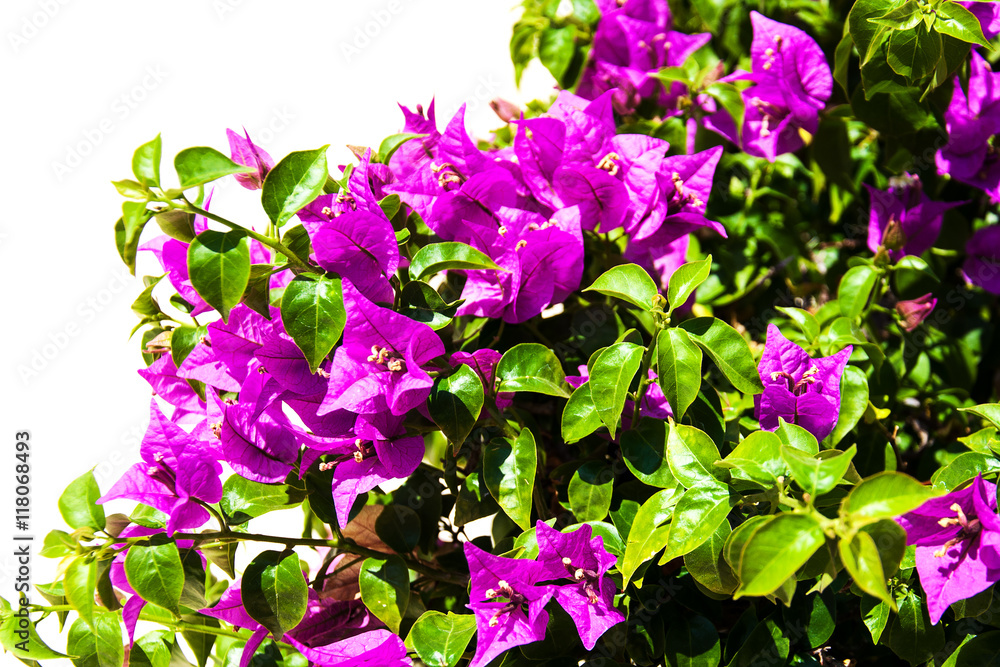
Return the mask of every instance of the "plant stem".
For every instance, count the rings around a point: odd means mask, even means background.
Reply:
[[[289,549],[296,546],[304,546],[337,548],[366,557],[382,559],[388,558],[392,555],[362,546],[347,538],[330,540],[307,538],[296,538],[249,533],[221,532],[197,533],[184,533],[178,532],[173,535],[174,540],[193,540],[199,544],[213,540],[222,543],[234,541],[251,541],[280,544]],[[406,556],[400,555],[409,568],[443,582],[463,585],[466,581],[464,577],[451,575],[431,567],[418,560]],[[133,544],[145,542],[149,538],[116,538],[115,542],[126,542]]]
[[[652,362],[652,358],[657,346],[655,337],[646,349],[641,362],[639,371],[640,377],[639,384],[634,403],[634,407],[632,421],[632,427],[635,428],[639,421],[641,409],[641,404],[644,398],[648,388],[652,381],[648,377],[648,373]]]
[[[289,262],[302,270],[318,274],[319,270],[301,259],[280,242],[224,218],[187,202],[184,209],[191,213],[203,216],[226,226],[234,230],[242,231],[248,236],[288,258]]]

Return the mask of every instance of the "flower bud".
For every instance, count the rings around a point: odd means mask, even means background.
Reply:
[[[907,332],[911,332],[917,328],[927,317],[933,310],[938,300],[928,293],[916,299],[899,301],[896,305],[896,310],[902,321],[901,325]]]

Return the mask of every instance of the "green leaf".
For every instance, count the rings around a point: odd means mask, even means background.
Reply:
[[[298,487],[287,484],[267,484],[247,479],[234,473],[226,479],[223,485],[222,496],[219,503],[228,525],[238,525],[269,512],[299,506],[308,495],[304,486]]]
[[[808,311],[800,308],[778,306],[776,309],[784,314],[795,323],[802,332],[808,341],[813,342],[819,337],[820,331],[820,326],[815,316]]]
[[[851,540],[842,539],[837,543],[841,559],[847,571],[860,588],[867,593],[895,608],[895,603],[888,589],[886,579],[875,543],[871,536],[866,532],[858,531]]]
[[[160,166],[162,150],[161,143],[161,137],[159,133],[154,139],[140,146],[134,153],[132,161],[132,171],[138,181],[144,186],[159,186],[160,176]]]
[[[951,36],[964,42],[976,44],[989,48],[989,42],[985,39],[979,19],[969,10],[956,2],[946,1],[937,5],[935,9],[936,17],[934,23],[934,30],[939,33]]]
[[[940,651],[945,646],[945,632],[942,624],[931,625],[924,599],[910,588],[900,602],[897,614],[890,626],[884,642],[899,656],[913,665],[922,664]]]
[[[941,667],[983,667],[988,666],[992,667],[1000,663],[1000,631],[993,630],[967,638],[965,642],[943,663]]]
[[[91,470],[76,479],[68,485],[58,500],[58,507],[61,515],[68,525],[73,528],[91,527],[97,530],[103,530],[106,522],[104,508],[96,502],[101,496],[100,490]]]
[[[300,210],[322,194],[328,175],[326,152],[328,144],[318,149],[292,152],[275,165],[266,176],[262,188],[261,203],[270,220],[280,228]]]
[[[922,24],[912,30],[904,31],[893,31],[888,41],[887,62],[894,72],[914,82],[921,80],[933,72],[942,52],[942,44],[940,35],[930,31]]]
[[[63,578],[63,585],[67,602],[80,616],[87,624],[93,627],[94,623],[95,594],[97,586],[97,561],[75,558],[68,567]]]
[[[739,577],[741,584],[734,597],[749,595],[761,596],[772,593],[799,569],[826,540],[822,527],[816,519],[809,515],[801,514],[779,514],[756,528],[746,541],[740,558]]]
[[[668,625],[665,640],[666,653],[664,657],[670,667],[717,667],[721,659],[721,645],[718,633],[713,623],[702,615],[682,615]]]
[[[250,173],[256,170],[234,162],[228,157],[211,147],[193,147],[182,150],[175,157],[174,164],[180,183],[181,189],[186,190],[215,180],[231,174]]]
[[[991,404],[982,404],[967,408],[959,408],[961,411],[973,413],[987,421],[996,428],[1000,430],[1000,403],[995,403]]]
[[[561,420],[561,431],[563,439],[568,443],[573,443],[589,435],[602,426],[602,422],[592,398],[589,380],[574,390],[564,408]]]
[[[119,614],[111,612],[99,612],[95,614],[93,626],[89,626],[81,619],[77,619],[70,628],[67,638],[67,653],[73,656],[72,661],[78,667],[121,667],[124,659],[124,644]]]
[[[933,488],[947,491],[951,491],[980,474],[987,474],[1000,470],[1000,462],[993,455],[987,455],[977,452],[965,452],[954,459],[944,467],[938,469],[932,476],[931,480]]]
[[[670,469],[677,481],[688,489],[706,483],[714,484],[718,481],[713,473],[714,463],[721,458],[718,448],[709,436],[697,428],[682,424],[674,423],[669,426],[667,441],[667,459]]]
[[[877,600],[871,597],[866,597],[861,600],[862,621],[868,629],[872,637],[873,643],[878,643],[891,615],[892,609],[889,604]]]
[[[654,494],[639,508],[632,522],[627,541],[624,555],[619,562],[619,569],[623,577],[623,588],[627,585],[636,571],[642,564],[650,559],[666,545],[669,527],[662,525],[670,519],[673,509],[681,495],[677,489],[665,489]]]
[[[179,604],[184,585],[184,568],[177,545],[173,542],[166,543],[146,546],[134,545],[128,549],[124,565],[126,576],[131,586],[142,598],[179,615]]]
[[[381,143],[378,149],[378,161],[384,164],[388,164],[392,156],[403,144],[412,139],[427,136],[423,134],[404,133],[387,136]]]
[[[741,135],[745,113],[745,106],[741,92],[734,84],[723,82],[715,82],[703,90],[716,100],[734,120],[738,137]]]
[[[790,645],[790,640],[783,631],[783,626],[775,621],[777,614],[773,614],[756,625],[743,642],[737,643],[738,649],[727,667],[760,667],[764,660],[775,665],[785,665],[788,657]]]
[[[699,286],[708,278],[712,263],[712,256],[708,255],[705,259],[684,264],[677,268],[670,277],[667,295],[667,299],[670,306],[670,311],[683,305]]]
[[[853,321],[863,312],[879,276],[876,270],[867,265],[858,265],[848,270],[841,279],[838,291],[838,299],[842,315]]]
[[[614,476],[612,469],[601,461],[589,461],[575,471],[568,486],[568,496],[571,510],[579,522],[602,521],[607,515],[611,505]]]
[[[670,469],[666,456],[666,424],[660,419],[641,419],[638,426],[623,432],[620,439],[623,458],[627,467],[643,483],[660,488],[674,488],[677,483]]]
[[[280,640],[284,633],[296,626],[305,614],[308,598],[308,589],[297,554],[288,550],[281,552],[266,550],[257,555],[246,568],[242,580],[242,600],[247,613],[271,632],[276,640]]]
[[[375,530],[378,537],[397,553],[407,553],[413,551],[419,542],[421,529],[420,517],[412,508],[401,505],[394,504],[385,506],[375,521]]]
[[[310,367],[310,372],[315,373],[323,361],[339,340],[346,324],[346,313],[344,305],[341,278],[322,276],[316,278],[299,275],[286,286],[281,301],[281,316],[286,330],[302,352]]]
[[[872,23],[898,30],[911,30],[921,22],[923,13],[917,0],[909,0],[902,5],[896,6],[880,17],[867,19]]]
[[[123,179],[118,181],[112,181],[112,185],[114,185],[119,194],[130,199],[141,200],[145,203],[153,194],[140,183],[129,179]]]
[[[854,41],[850,33],[845,33],[836,47],[834,61],[835,65],[833,73],[834,80],[838,83],[847,97],[850,97],[850,92],[848,86],[848,70],[851,55],[854,45]]]
[[[135,265],[138,246],[143,229],[152,216],[151,212],[147,210],[145,202],[125,201],[122,205],[123,216],[115,223],[115,235],[116,245],[120,256],[133,275],[135,275]]]
[[[539,43],[539,59],[557,81],[561,81],[567,70],[573,57],[575,48],[576,27],[571,24],[561,28],[547,28],[541,32]]]
[[[250,259],[249,246],[244,233],[240,231],[226,231],[204,230],[190,243],[187,254],[188,266],[192,285],[200,296],[221,314],[224,321],[228,321],[228,316],[231,309],[240,302],[250,277]]]
[[[27,615],[20,615],[20,607],[18,614],[6,617],[0,623],[0,646],[24,662],[28,660],[44,660],[60,658],[66,658],[67,656],[52,649],[44,643],[37,633],[34,621]],[[24,596],[23,601],[27,603],[28,599]]]
[[[402,299],[406,306],[401,312],[412,319],[426,324],[436,331],[450,325],[459,307],[465,300],[460,300],[449,304],[444,301],[436,290],[427,283],[420,281],[411,280],[402,288]]]
[[[604,273],[588,288],[582,291],[594,291],[626,301],[646,311],[650,311],[659,292],[658,288],[647,272],[636,264],[624,264],[612,268]]]
[[[535,440],[530,430],[525,428],[515,440],[503,439],[493,439],[486,448],[484,464],[484,480],[490,492],[507,515],[524,531],[531,527],[530,518],[537,459]]]
[[[499,381],[497,392],[511,392],[526,391],[561,397],[569,398],[565,376],[560,361],[550,349],[540,343],[523,343],[514,346],[503,355],[496,368],[496,374]]]
[[[368,558],[362,563],[359,578],[361,598],[367,608],[393,632],[399,633],[402,616],[406,609],[410,599],[409,572],[407,566],[399,556],[392,555],[385,558]]]
[[[842,515],[847,516],[856,524],[865,524],[885,518],[893,518],[914,509],[938,494],[935,490],[902,473],[887,471],[872,476],[864,480],[852,489],[843,502],[840,510]]]
[[[728,521],[723,521],[706,541],[684,556],[684,565],[690,575],[702,586],[716,594],[723,595],[731,595],[738,585],[738,581],[735,574],[723,555],[725,542],[732,532]]]
[[[645,350],[642,346],[626,342],[621,342],[605,348],[591,368],[589,382],[591,395],[599,417],[614,439],[629,390],[630,384],[638,371]]]
[[[840,482],[847,471],[856,452],[856,446],[852,445],[846,452],[832,451],[833,455],[820,459],[795,448],[783,446],[781,450],[782,459],[786,462],[797,485],[814,498],[829,492]]]
[[[482,381],[476,372],[468,365],[459,364],[453,373],[435,380],[427,405],[431,418],[452,444],[455,452],[457,452],[474,427],[483,408],[485,397]]]
[[[438,611],[427,611],[415,622],[407,638],[407,644],[412,646],[423,663],[429,667],[454,667],[460,660],[476,630],[476,620],[474,615],[461,615],[450,612],[446,614]]]
[[[686,331],[694,342],[706,352],[719,369],[733,385],[737,389],[746,393],[758,394],[763,392],[763,388],[752,353],[745,339],[729,325],[714,317],[699,317],[681,322],[680,327]]]
[[[854,366],[848,365],[845,369],[841,383],[841,404],[838,418],[835,428],[824,441],[824,445],[828,447],[836,446],[857,424],[865,413],[869,400],[869,388],[867,376],[862,370]]]
[[[175,365],[179,367],[198,343],[201,336],[206,335],[207,329],[203,327],[196,327],[183,325],[173,329],[170,338],[171,357]]]
[[[656,367],[657,381],[674,413],[675,419],[680,420],[697,397],[701,385],[703,352],[691,339],[685,330],[680,328],[669,328],[659,332],[656,339],[657,351]]]
[[[778,437],[782,445],[813,455],[819,454],[819,446],[815,436],[805,429],[795,424],[789,424],[779,417],[779,426],[774,432]]]
[[[677,502],[669,528],[668,538],[665,552],[660,562],[665,563],[674,558],[687,554],[711,538],[715,531],[726,519],[731,507],[739,502],[739,496],[731,496],[728,486],[720,484],[705,483],[687,490]]]
[[[444,242],[426,245],[417,252],[412,259],[409,269],[409,273],[412,280],[421,280],[430,275],[449,269],[476,270],[490,270],[507,271],[494,263],[492,259],[478,250],[466,244],[458,242]]]

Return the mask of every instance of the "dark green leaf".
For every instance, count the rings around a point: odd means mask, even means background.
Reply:
[[[201,297],[221,314],[224,321],[227,321],[230,310],[240,302],[250,277],[250,256],[248,243],[245,234],[240,231],[226,231],[204,230],[189,245],[187,256],[190,276],[192,285]]]
[[[181,189],[186,190],[215,180],[231,174],[246,173],[253,173],[254,169],[236,163],[222,153],[210,147],[192,147],[181,151],[175,157],[174,164],[180,183]]]
[[[706,352],[735,388],[746,393],[758,394],[763,392],[763,385],[760,379],[754,359],[746,340],[730,326],[715,317],[699,317],[682,322],[680,326],[688,333],[694,342]]]
[[[305,614],[308,598],[306,581],[302,574],[298,556],[292,551],[279,552],[268,549],[257,555],[247,567],[242,578],[242,600],[247,613],[271,632],[275,639],[279,639],[289,630],[295,627]]]
[[[88,471],[69,484],[58,500],[58,507],[61,515],[68,525],[73,528],[91,527],[97,530],[104,530],[106,518],[103,507],[96,502],[101,496],[100,490],[92,471]]]
[[[361,597],[366,607],[392,631],[398,633],[403,614],[407,607],[410,597],[409,572],[403,560],[398,556],[389,556],[385,558],[368,558],[362,563],[359,579]]]
[[[302,352],[309,364],[311,372],[315,373],[323,361],[339,340],[346,324],[346,320],[341,279],[325,276],[314,278],[302,275],[297,277],[286,286],[281,303],[282,320],[288,333]]]
[[[323,193],[323,187],[327,180],[328,172],[326,154],[327,144],[318,149],[292,152],[275,165],[268,173],[263,183],[261,203],[270,220],[279,227],[289,221],[297,212]]]
[[[666,456],[666,426],[663,421],[656,419],[642,419],[638,426],[621,433],[621,444],[622,454],[627,467],[642,483],[661,488],[674,488],[677,483],[670,469]]]
[[[409,272],[411,279],[420,280],[435,273],[448,269],[481,270],[493,270],[506,271],[493,262],[490,257],[466,244],[458,242],[444,242],[426,245],[418,251],[411,261]]]
[[[608,296],[612,296],[626,301],[646,311],[651,310],[659,291],[649,274],[642,268],[634,264],[627,264],[614,267],[603,274],[588,288],[582,291],[595,291]]]
[[[666,653],[665,657],[670,667],[716,667],[721,659],[721,646],[719,636],[712,622],[703,616],[695,615],[691,616],[682,616],[676,621],[668,625],[665,639]]]
[[[431,418],[453,445],[456,453],[474,427],[484,404],[484,387],[478,374],[468,365],[460,364],[452,374],[436,379],[427,404]]]
[[[657,348],[657,381],[668,403],[673,409],[675,419],[680,420],[697,397],[701,384],[702,351],[691,339],[685,330],[680,328],[670,328],[661,331],[657,336],[656,342]]]
[[[928,31],[922,23],[912,30],[904,31],[893,31],[888,41],[887,62],[894,72],[914,82],[921,80],[933,72],[942,52],[942,44],[940,35]]]
[[[863,371],[857,367],[848,365],[845,369],[841,383],[841,401],[840,410],[836,426],[832,432],[824,441],[824,445],[830,447],[836,446],[857,424],[866,410],[869,400],[869,387],[867,377]]]
[[[484,463],[484,478],[488,489],[509,517],[524,530],[529,530],[532,499],[537,462],[537,455],[534,437],[529,429],[525,428],[515,440],[495,439],[487,446]]]
[[[993,630],[969,638],[943,663],[941,667],[994,667],[1000,663],[1000,631]]]
[[[592,399],[603,424],[607,427],[614,439],[631,383],[637,373],[645,351],[643,347],[632,343],[622,342],[606,348],[600,355],[590,370],[589,382]]]
[[[724,547],[727,539],[732,532],[728,521],[723,521],[715,530],[708,540],[684,556],[684,564],[690,575],[702,586],[716,594],[723,595],[731,595],[738,585],[738,581],[735,574],[723,555]]]
[[[945,641],[945,632],[942,624],[931,625],[924,600],[912,589],[907,591],[900,602],[897,614],[889,627],[885,642],[897,655],[915,665],[924,663],[943,648]]]
[[[375,530],[377,535],[385,544],[398,553],[405,553],[413,551],[419,541],[421,523],[419,515],[412,508],[400,505],[393,504],[384,507],[375,522]]]
[[[570,396],[565,379],[565,374],[557,357],[550,349],[540,343],[523,343],[514,346],[504,354],[496,368],[496,375],[500,382],[497,391],[502,392],[527,391],[567,398]]]
[[[176,542],[168,542],[161,544],[145,546],[135,545],[129,548],[124,564],[126,576],[133,589],[144,599],[166,609],[179,613],[179,604],[184,585],[184,569]]]
[[[453,667],[458,663],[476,630],[476,620],[473,614],[458,615],[451,612],[446,614],[436,611],[429,611],[418,617],[407,638],[407,644],[412,646],[423,663],[429,667]]]
[[[307,492],[304,486],[299,487],[286,484],[267,484],[246,479],[234,473],[226,479],[223,485],[223,493],[219,504],[229,525],[238,525],[271,511],[291,508],[299,505],[306,498]]]
[[[579,522],[603,520],[607,515],[611,504],[614,475],[612,469],[601,461],[591,461],[578,468],[571,479],[568,489],[568,496],[571,510]]]

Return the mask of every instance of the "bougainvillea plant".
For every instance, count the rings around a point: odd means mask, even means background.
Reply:
[[[143,251],[161,267],[133,305],[152,405],[140,458],[107,489],[88,472],[73,482],[58,501],[68,529],[49,532],[42,555],[60,559],[57,580],[0,608],[0,643],[25,664],[68,656],[78,666],[262,665],[729,665],[994,664],[1000,643],[995,584],[1000,578],[996,477],[1000,474],[1000,323],[999,75],[993,73],[1000,4],[943,0],[762,0],[751,10],[735,0],[527,0],[510,42],[516,77],[536,56],[561,85],[552,98],[521,109],[497,99],[498,129],[485,140],[468,135],[463,112],[438,120],[433,103],[403,109],[402,131],[331,169],[324,146],[274,159],[245,132],[227,131],[228,149],[186,148],[162,172],[159,136],[135,151],[114,238],[130,269]],[[219,216],[225,201],[259,196],[264,225]],[[46,646],[34,628],[40,622],[66,629],[66,647]],[[246,191],[213,185],[234,178]]]

